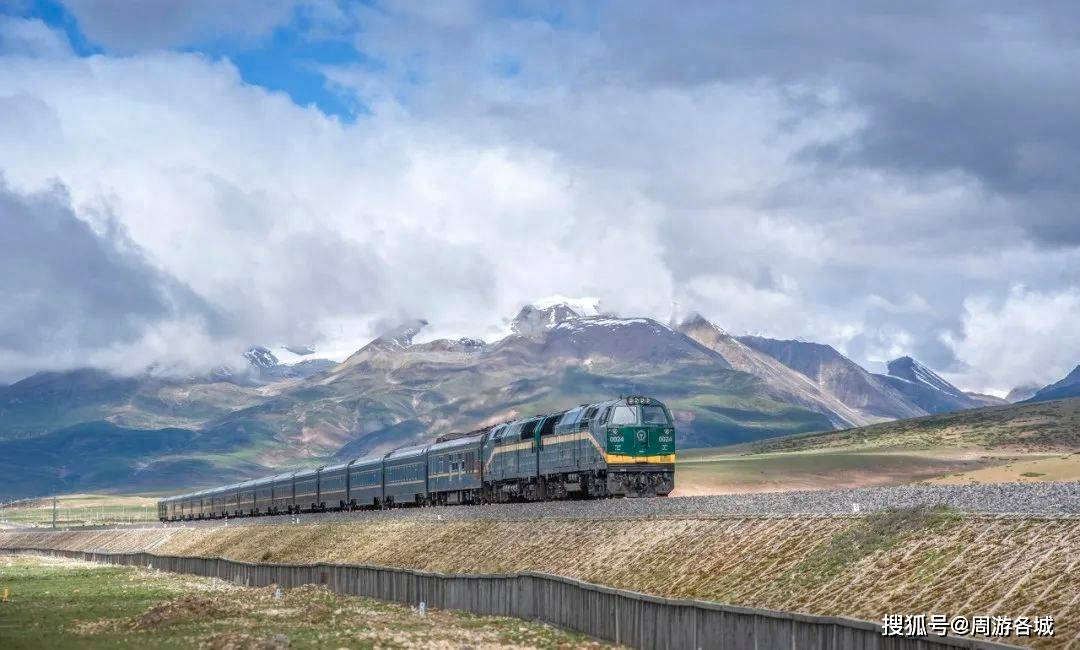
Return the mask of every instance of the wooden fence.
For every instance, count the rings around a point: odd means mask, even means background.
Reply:
[[[449,575],[395,568],[321,563],[302,565],[250,563],[219,558],[156,555],[149,553],[107,553],[20,548],[1,551],[53,555],[111,564],[147,567],[166,571],[218,578],[249,586],[279,585],[285,588],[308,584],[324,584],[334,592],[431,607],[535,620],[627,646],[650,649],[795,650],[934,650],[948,648],[990,649],[1015,647],[972,639],[951,637],[884,637],[878,624],[848,618],[799,614],[697,601],[669,599],[592,584],[558,576],[532,572],[504,575]]]

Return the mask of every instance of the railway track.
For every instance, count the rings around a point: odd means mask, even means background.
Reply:
[[[862,515],[889,509],[943,506],[961,512],[976,514],[1036,516],[1080,516],[1080,482],[1062,483],[1014,483],[959,486],[913,485],[836,490],[636,499],[617,499],[413,508],[402,508],[380,511],[329,512],[193,521],[101,527],[106,528],[143,528],[148,526],[201,527],[276,525],[364,521],[372,519],[471,520],[592,519],[678,519],[735,516],[788,516],[792,515],[825,516]]]

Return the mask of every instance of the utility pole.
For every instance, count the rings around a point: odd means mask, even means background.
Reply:
[[[52,516],[52,528],[55,529],[57,521],[57,497],[54,493],[53,501]]]

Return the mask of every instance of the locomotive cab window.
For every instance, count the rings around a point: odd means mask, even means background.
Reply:
[[[577,422],[582,413],[581,407],[578,407],[563,414],[559,420],[557,426],[562,427],[570,427]]]
[[[642,407],[641,406],[642,424],[650,425],[667,425],[671,423],[663,407],[656,405],[647,405]]]
[[[540,430],[540,434],[542,437],[549,436],[553,434],[556,423],[559,419],[558,417],[548,417],[544,422]]]
[[[611,413],[607,424],[614,425],[631,425],[637,423],[637,418],[636,407],[618,405]]]
[[[534,420],[529,422],[525,424],[521,431],[520,440],[526,440],[532,438],[534,432],[539,421]]]

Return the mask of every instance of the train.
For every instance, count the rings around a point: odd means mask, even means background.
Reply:
[[[629,396],[507,422],[469,432],[446,434],[427,444],[409,446],[332,465],[297,470],[162,499],[157,503],[159,519],[163,522],[343,510],[464,504],[503,503],[588,498],[668,496],[674,486],[675,456],[675,429],[670,410],[659,400],[645,396]]]

